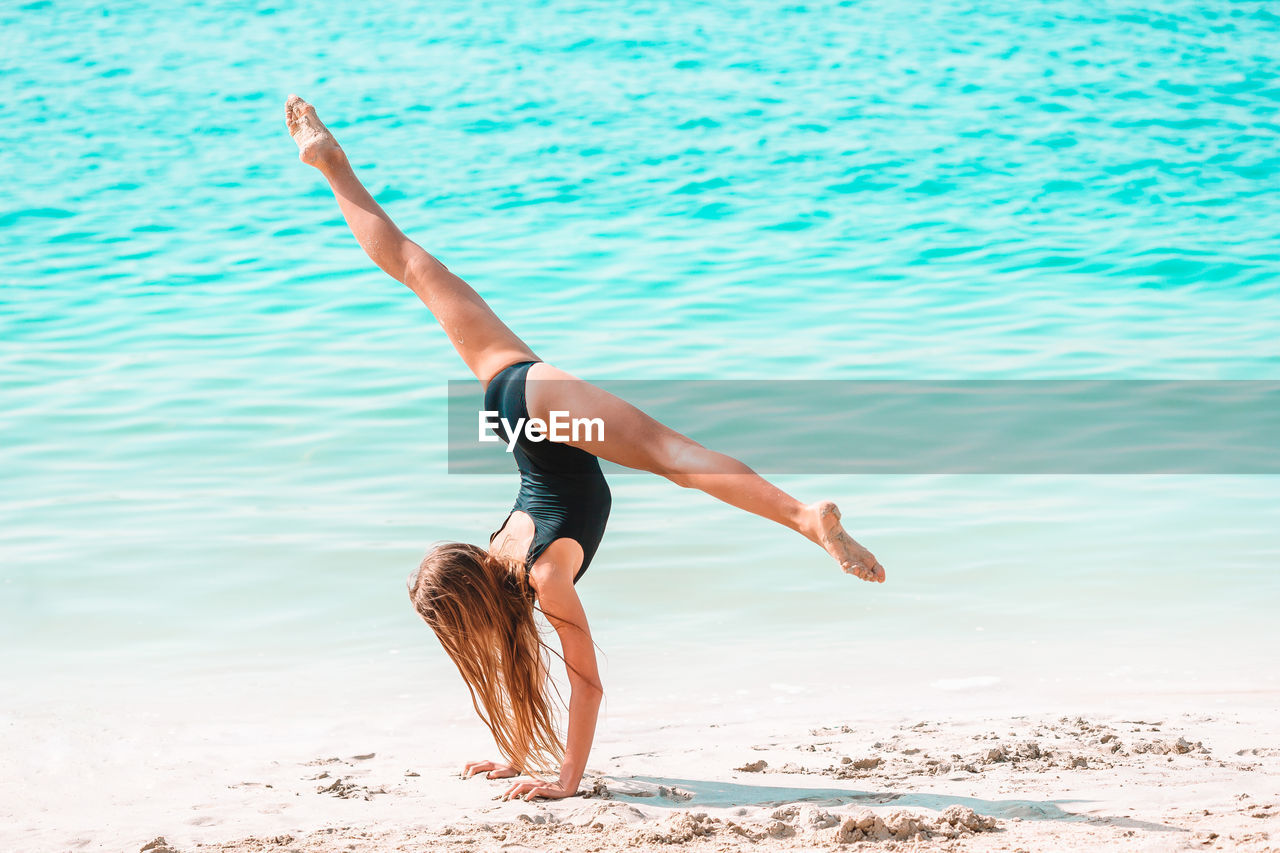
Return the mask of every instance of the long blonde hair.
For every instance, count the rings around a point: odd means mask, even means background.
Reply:
[[[563,759],[563,745],[558,731],[548,669],[549,655],[554,653],[543,640],[534,617],[534,595],[522,566],[495,556],[472,544],[446,543],[432,548],[409,581],[409,594],[416,610],[433,630],[468,686],[474,708],[510,765],[521,772],[554,771]]]

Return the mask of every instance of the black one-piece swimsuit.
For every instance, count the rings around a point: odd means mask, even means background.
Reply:
[[[524,511],[533,520],[535,532],[524,564],[530,568],[552,543],[564,537],[576,541],[583,550],[583,563],[574,578],[574,584],[587,569],[602,539],[611,506],[611,494],[596,456],[581,449],[548,440],[532,442],[521,428],[513,452],[522,484],[511,512]],[[521,419],[529,419],[526,396],[526,379],[530,368],[536,361],[509,365],[492,378],[485,392],[485,411],[494,412],[513,426]],[[511,440],[504,423],[494,431],[505,443]],[[490,541],[501,531],[501,527],[490,537]]]

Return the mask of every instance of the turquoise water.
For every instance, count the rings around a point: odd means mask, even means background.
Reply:
[[[1,678],[37,698],[67,679],[286,673],[319,659],[338,672],[443,673],[441,655],[404,600],[403,577],[431,541],[482,539],[506,515],[515,478],[445,475],[445,382],[465,373],[417,300],[366,262],[318,175],[299,163],[281,118],[290,91],[313,100],[373,192],[408,232],[476,286],[542,357],[588,378],[1124,378],[1277,379],[1280,314],[1280,19],[1262,2],[1161,4],[1158,11],[1072,2],[853,4],[574,3],[250,5],[38,2],[0,12],[0,250],[0,612]],[[799,497],[839,497],[853,530],[889,567],[891,583],[875,590],[841,576],[795,536],[657,481],[619,478],[609,537],[580,588],[601,647],[623,660],[734,651],[867,653],[928,685],[940,674],[1014,681],[1032,671],[1087,675],[1097,658],[1136,683],[1184,679],[1273,690],[1280,588],[1280,482],[1265,477],[804,477],[778,478]]]

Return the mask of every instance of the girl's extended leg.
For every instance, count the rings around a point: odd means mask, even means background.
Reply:
[[[356,177],[341,147],[317,116],[312,106],[297,96],[291,94],[286,105],[286,125],[300,149],[300,160],[319,169],[328,181],[347,222],[361,247],[380,268],[412,289],[433,314],[468,367],[485,386],[498,371],[512,363],[537,359],[530,349],[492,311],[482,298],[467,284],[401,232]]]
[[[530,416],[549,421],[551,410],[566,412],[572,417],[600,418],[605,425],[603,441],[569,442],[595,455],[624,466],[658,474],[683,487],[696,488],[724,502],[789,527],[824,548],[847,571],[869,581],[884,582],[885,571],[874,556],[844,531],[836,504],[826,501],[805,505],[755,473],[741,461],[709,449],[653,419],[634,406],[609,393],[552,366],[539,363],[530,370],[527,397]]]
[[[564,380],[530,384],[528,405],[532,416],[547,419],[552,408],[569,411],[573,417],[601,417],[606,425],[605,441],[582,446],[588,451],[621,465],[657,473],[684,487],[696,488],[727,503],[790,527],[826,549],[844,569],[866,579],[884,581],[884,571],[874,557],[844,531],[836,504],[826,501],[805,505],[769,483],[739,461],[710,450],[668,428],[611,394],[550,366],[539,363],[530,378]],[[506,365],[537,357],[495,314],[471,287],[402,233],[357,179],[343,151],[308,103],[291,95],[286,106],[286,124],[299,148],[301,161],[318,168],[328,181],[347,222],[363,249],[380,268],[412,289],[433,314],[466,364],[484,385]]]

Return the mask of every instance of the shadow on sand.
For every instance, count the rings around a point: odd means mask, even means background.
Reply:
[[[868,792],[837,788],[811,788],[752,785],[718,781],[633,776],[624,778],[603,777],[610,795],[615,800],[672,808],[698,806],[713,808],[744,806],[765,806],[801,803],[817,806],[836,807],[851,804],[871,806],[892,803],[896,806],[942,810],[954,803],[967,807],[982,815],[1005,819],[1073,821],[1152,831],[1182,832],[1180,828],[1118,816],[1085,816],[1064,810],[1061,806],[1088,801],[1080,800],[993,800],[919,792],[902,793],[884,792]]]

